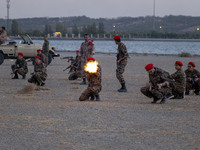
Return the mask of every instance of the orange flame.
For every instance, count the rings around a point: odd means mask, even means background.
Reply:
[[[84,67],[84,70],[87,72],[92,73],[96,73],[98,69],[98,62],[96,61],[92,61],[88,62]]]

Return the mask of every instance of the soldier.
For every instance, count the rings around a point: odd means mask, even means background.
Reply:
[[[86,75],[84,69],[85,63],[86,65],[87,58],[92,57],[93,57],[94,50],[94,48],[95,50],[94,45],[92,41],[89,41],[89,35],[87,34],[84,35],[84,40],[85,40],[81,45],[80,49],[81,61],[81,65],[80,65],[82,73],[83,82],[80,84],[82,85],[86,84]]]
[[[188,68],[189,69],[185,70],[186,78],[186,91],[185,95],[189,95],[190,91],[190,90],[194,89],[195,91],[193,92],[197,95],[199,95],[200,87],[200,72],[195,69],[196,66],[194,62],[189,62],[188,64]]]
[[[74,62],[73,63],[72,65],[71,63],[71,68],[73,68],[74,72],[70,74],[71,75],[67,78],[70,80],[75,80],[79,78],[80,76],[81,78],[81,74],[80,61],[80,52],[78,49],[76,52],[76,57]]]
[[[169,79],[172,79],[168,82],[170,82],[170,87],[172,87],[172,94],[174,95],[174,99],[182,99],[184,98],[184,94],[186,85],[186,77],[184,71],[182,69],[183,63],[179,61],[176,61],[175,64],[175,68],[177,71],[169,76],[168,75]]]
[[[141,92],[146,96],[150,98],[153,98],[153,101],[150,103],[155,104],[158,100],[162,99],[161,100],[160,104],[164,104],[167,100],[168,99],[173,98],[173,95],[171,93],[171,88],[168,86],[169,84],[166,79],[169,74],[161,69],[153,66],[153,64],[149,64],[145,66],[145,68],[149,75],[149,85],[141,88]]]
[[[98,65],[98,69],[96,73],[88,73],[87,78],[87,79],[89,83],[87,88],[81,95],[79,99],[80,101],[84,101],[89,99],[89,97],[92,97],[91,100],[94,100],[94,95],[97,101],[101,101],[100,100],[99,92],[100,92],[102,87],[101,82],[101,69],[100,65]],[[91,62],[95,61],[95,59],[91,57],[92,58],[88,58],[87,60],[88,62],[91,61],[93,61]]]
[[[128,53],[126,47],[121,41],[121,40],[120,36],[115,36],[114,38],[115,42],[118,46],[118,53],[116,57],[117,57],[117,59],[116,64],[117,62],[116,76],[119,81],[121,85],[121,88],[117,91],[120,92],[127,92],[127,91],[124,78],[123,75],[123,74],[125,70],[126,64],[127,66]]]
[[[35,59],[34,72],[32,73],[32,77],[29,79],[28,80],[29,83],[34,83],[38,85],[39,87],[40,85],[43,86],[45,85],[45,81],[47,77],[46,70],[46,69],[43,63],[42,62],[40,57],[38,56],[36,56]]]
[[[7,38],[7,33],[5,27],[0,27],[0,45],[6,42]]]
[[[23,79],[27,78],[26,77],[27,72],[28,74],[28,70],[27,63],[23,57],[23,53],[19,52],[18,55],[17,59],[14,65],[11,66],[11,68],[13,72],[15,75],[12,79],[18,79],[18,74],[22,76]]]
[[[47,57],[43,54],[41,49],[38,49],[37,52],[37,57],[38,55],[41,59],[43,64],[45,61],[45,57]]]
[[[45,66],[47,67],[48,66],[48,62],[49,48],[49,42],[47,37],[44,37],[44,41],[42,49],[42,53],[46,56],[44,62]]]

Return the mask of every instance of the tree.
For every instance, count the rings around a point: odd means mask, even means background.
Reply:
[[[76,37],[79,33],[79,32],[78,28],[76,24],[74,24],[72,28],[72,33],[75,34]]]
[[[57,23],[56,26],[56,32],[61,32],[63,34],[61,35],[66,35],[67,31],[67,27],[66,24],[62,23]]]
[[[19,34],[19,29],[18,22],[15,20],[12,21],[11,30],[12,34],[15,35]]]
[[[98,29],[98,33],[101,35],[105,33],[104,24],[105,23],[101,22],[100,21]]]

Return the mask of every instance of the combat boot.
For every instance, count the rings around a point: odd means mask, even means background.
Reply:
[[[194,93],[197,95],[199,95],[199,90],[195,90]]]
[[[154,104],[159,100],[156,98],[155,97],[151,103]]]
[[[82,85],[86,85],[86,78],[83,78],[83,82],[79,84]]]
[[[22,79],[26,79],[26,75],[25,74],[22,78]]]
[[[122,85],[122,87],[117,91],[120,92],[127,92],[126,86],[124,82]]]
[[[164,96],[161,101],[160,104],[165,104],[167,100],[168,99]]]
[[[190,93],[191,92],[187,91],[186,90],[185,95],[189,95]]]
[[[90,97],[90,101],[94,101],[95,97],[96,96],[92,95]]]
[[[100,101],[100,97],[98,93],[96,96],[95,94],[96,100],[96,101]]]
[[[19,79],[17,72],[15,72],[15,76],[11,79]]]

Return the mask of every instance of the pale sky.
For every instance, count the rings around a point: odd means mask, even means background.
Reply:
[[[153,0],[10,0],[10,19],[19,18],[45,17],[61,17],[76,16],[80,16],[84,15],[89,17],[96,18],[102,17],[103,18],[114,18],[128,16],[132,17],[145,16],[152,16],[153,12]],[[200,16],[200,0],[156,0],[156,16],[177,15]],[[0,18],[5,18],[7,14],[6,11],[6,4],[7,0],[0,0]]]

